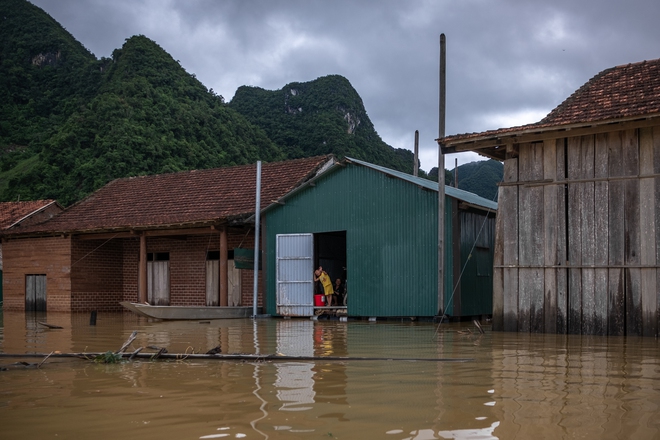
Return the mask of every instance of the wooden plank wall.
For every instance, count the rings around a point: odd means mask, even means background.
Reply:
[[[518,156],[505,160],[504,181],[499,194],[494,281],[493,329],[508,331],[609,335],[634,335],[659,336],[660,298],[660,180],[660,126],[608,133],[581,136],[517,145]]]
[[[502,210],[509,216],[502,229],[503,269],[502,279],[503,287],[503,331],[518,331],[518,212],[518,186],[503,186],[502,191],[502,199],[498,199],[498,213]],[[503,182],[518,182],[518,158],[512,158],[505,161]]]

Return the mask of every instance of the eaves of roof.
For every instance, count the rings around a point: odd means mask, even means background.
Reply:
[[[256,193],[256,164],[216,169],[119,179],[111,182],[82,201],[77,203],[52,219],[39,225],[17,228],[2,233],[3,237],[114,233],[134,233],[142,231],[201,228],[245,223],[254,212]],[[266,164],[262,165],[262,200],[275,200],[315,175],[318,171],[335,159],[330,155]]]
[[[529,142],[538,142],[572,136],[578,136],[624,130],[656,126],[660,124],[660,113],[650,115],[595,121],[587,123],[577,123],[561,125],[539,123],[475,133],[461,134],[444,137],[437,140],[444,154],[448,154],[472,151],[480,154],[486,157],[501,161],[505,159],[507,145],[519,144]]]
[[[426,190],[438,192],[438,183],[433,181],[384,167],[348,157],[342,161],[335,164],[325,172],[306,182],[301,186],[286,194],[275,202],[261,211],[263,215],[278,206],[285,205],[287,199],[300,192],[314,186],[318,180],[326,178],[331,174],[339,171],[349,164],[353,164],[371,169],[389,176],[403,180],[415,185]],[[463,202],[472,207],[483,210],[493,211],[497,211],[497,202],[489,200],[472,193],[449,186],[445,186],[445,194]]]

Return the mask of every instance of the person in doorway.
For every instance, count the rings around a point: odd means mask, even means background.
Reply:
[[[334,292],[334,297],[336,305],[339,305],[343,303],[343,300],[345,292],[345,288],[340,278],[335,279]]]
[[[314,282],[318,281],[322,284],[325,296],[326,302],[326,306],[331,306],[333,303],[334,291],[331,279],[327,273],[323,269],[321,265],[314,271]]]

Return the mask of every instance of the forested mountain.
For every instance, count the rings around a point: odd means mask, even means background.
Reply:
[[[23,0],[0,0],[0,38],[2,42],[0,73],[0,93],[8,98],[0,102],[0,113],[3,122],[0,131],[0,196],[3,200],[55,198],[65,205],[72,203],[115,178],[133,175],[161,173],[200,168],[285,159],[282,151],[258,128],[228,106],[185,70],[154,42],[143,36],[132,37],[108,59],[98,60],[57,23],[40,9]]]
[[[325,154],[334,154],[340,158],[347,156],[367,161],[412,174],[413,168],[413,154],[410,150],[392,148],[383,141],[377,133],[366,112],[361,98],[346,78],[338,75],[329,75],[312,81],[303,83],[297,82],[288,84],[279,90],[271,91],[256,87],[243,86],[239,88],[229,105],[265,131],[271,140],[282,147],[287,157],[294,158]]]
[[[498,191],[497,184],[502,181],[503,175],[503,164],[495,160],[487,160],[485,161],[477,161],[465,164],[458,167],[458,188],[467,191],[474,193],[489,200],[497,201]],[[455,186],[455,170],[446,170],[445,180],[447,185]],[[437,181],[437,167],[434,167],[429,173],[429,177]]]
[[[458,188],[477,194],[489,200],[497,201],[498,189],[497,184],[503,180],[503,164],[495,160],[487,160],[468,163],[458,167]],[[454,180],[454,173],[452,170],[452,185]]]
[[[274,92],[254,87],[240,87],[230,103],[209,90],[159,46],[145,36],[132,36],[108,58],[98,59],[46,13],[25,0],[0,0],[0,170],[0,201],[54,198],[67,207],[115,178],[268,161],[332,153],[340,157],[349,156],[406,172],[413,172],[413,155],[409,150],[391,148],[380,138],[368,117],[361,99],[347,79],[333,75],[302,83],[291,83]]]

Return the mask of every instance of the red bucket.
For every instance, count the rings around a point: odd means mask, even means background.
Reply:
[[[314,305],[318,307],[325,306],[324,299],[322,294],[316,294],[318,295],[314,295]]]

